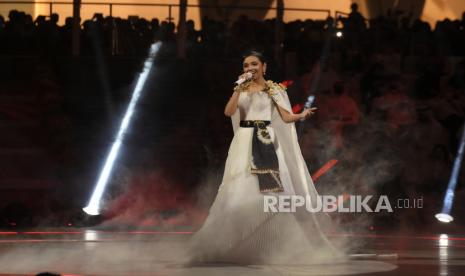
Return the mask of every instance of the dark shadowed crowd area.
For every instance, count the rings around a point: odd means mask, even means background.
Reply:
[[[7,18],[0,17],[0,198],[0,227],[73,224],[71,212],[86,204],[115,136],[151,44],[161,40],[162,47],[143,91],[117,161],[105,198],[109,216],[122,215],[121,223],[141,223],[149,226],[168,221],[173,224],[190,224],[189,218],[178,216],[200,204],[199,210],[207,208],[219,185],[232,134],[231,121],[223,115],[224,106],[232,93],[233,83],[241,72],[241,54],[251,48],[263,51],[268,58],[268,78],[285,84],[296,113],[310,95],[315,95],[316,115],[305,122],[296,124],[302,151],[312,174],[331,160],[337,160],[336,164],[314,183],[321,193],[388,195],[393,198],[423,199],[423,208],[396,210],[395,214],[370,214],[373,223],[366,227],[385,229],[392,227],[429,225],[440,210],[462,134],[465,117],[465,19],[438,21],[435,26],[395,11],[367,21],[355,10],[346,17],[321,21],[306,19],[281,24],[282,42],[276,49],[276,23],[274,19],[257,20],[242,16],[230,24],[203,17],[201,28],[189,20],[187,24],[186,59],[177,58],[176,24],[170,22],[132,17],[128,19],[105,17],[99,14],[81,24],[79,57],[72,57],[72,19],[67,17],[63,26],[58,25],[58,15],[33,17],[20,11],[12,10]],[[453,212],[464,215],[463,207],[465,174],[463,169],[459,176]],[[348,214],[343,220],[352,220]]]

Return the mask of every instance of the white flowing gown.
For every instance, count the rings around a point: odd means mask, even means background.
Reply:
[[[192,261],[197,262],[275,263],[324,263],[343,259],[343,254],[334,248],[324,233],[323,225],[327,226],[329,217],[324,214],[311,213],[303,209],[297,213],[272,213],[264,211],[264,195],[310,195],[313,199],[317,194],[298,146],[294,124],[288,124],[283,122],[277,110],[275,102],[291,112],[288,96],[284,90],[275,89],[272,93],[262,92],[240,92],[237,113],[232,117],[235,134],[229,149],[222,182],[208,216],[202,227],[191,237],[189,254]],[[250,172],[253,128],[238,127],[238,120],[266,120],[272,122],[267,128],[274,144],[279,164],[280,177],[285,192],[273,193],[261,193],[259,189],[258,177]]]

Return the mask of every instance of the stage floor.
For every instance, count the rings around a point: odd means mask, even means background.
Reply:
[[[390,235],[351,235],[350,238],[356,238],[365,241],[364,253],[373,253],[373,255],[352,255],[352,259],[345,263],[326,265],[249,265],[245,266],[226,264],[208,264],[184,265],[178,258],[185,249],[186,242],[193,233],[189,232],[127,231],[106,231],[61,229],[52,231],[0,232],[0,275],[32,275],[46,271],[58,273],[62,275],[184,275],[255,275],[259,276],[290,275],[465,275],[465,237],[461,236],[432,235],[428,236]]]

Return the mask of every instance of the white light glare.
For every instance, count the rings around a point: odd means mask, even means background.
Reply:
[[[341,31],[337,31],[336,34],[337,37],[340,38],[344,35],[343,34]]]
[[[439,213],[435,215],[436,219],[441,222],[448,223],[453,221],[454,220],[452,216],[448,214],[443,213]]]
[[[465,149],[465,124],[463,127],[463,131],[458,150],[455,158],[453,167],[451,175],[445,195],[443,202],[443,206],[441,212],[441,213],[434,215],[439,221],[447,223],[453,221],[453,217],[450,215],[453,203],[456,185],[457,185],[457,181],[459,174]]]
[[[158,42],[151,45],[149,56],[144,63],[144,69],[140,74],[135,88],[132,95],[130,102],[120,126],[118,133],[105,162],[104,168],[102,170],[88,205],[83,210],[90,215],[98,215],[100,212],[100,202],[116,159],[124,137],[124,135],[128,127],[138,99],[146,81],[153,64],[156,54],[161,46],[161,42]]]
[[[441,234],[439,238],[439,245],[442,246],[448,246],[448,240],[449,238],[447,234]]]

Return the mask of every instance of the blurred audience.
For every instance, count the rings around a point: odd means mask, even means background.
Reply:
[[[301,135],[303,153],[315,170],[329,159],[334,158],[351,163],[352,173],[359,175],[361,183],[370,183],[370,177],[380,182],[380,168],[393,173],[388,181],[405,180],[411,190],[420,191],[425,188],[435,192],[446,183],[453,157],[456,153],[465,118],[465,12],[461,20],[444,19],[432,27],[427,23],[396,11],[390,11],[386,14],[368,21],[359,13],[357,4],[352,4],[349,17],[337,19],[336,26],[343,36],[336,36],[331,24],[332,18],[322,21],[309,19],[286,22],[283,27],[282,60],[274,60],[275,19],[258,20],[242,16],[229,24],[207,17],[203,18],[200,30],[191,19],[186,22],[188,60],[195,61],[195,69],[202,78],[198,87],[192,87],[194,93],[212,107],[204,110],[201,120],[209,121],[197,125],[209,125],[209,136],[219,137],[230,130],[229,123],[217,106],[225,102],[232,88],[230,76],[236,76],[241,67],[236,61],[242,52],[252,47],[260,49],[270,58],[270,78],[276,80],[292,80],[288,89],[292,104],[301,104],[311,92],[316,96],[317,115]],[[83,57],[104,56],[144,57],[150,44],[155,41],[164,41],[163,56],[176,59],[176,27],[174,23],[156,19],[148,20],[134,16],[124,19],[95,14],[93,18],[81,23],[81,49]],[[66,18],[63,26],[58,25],[58,15],[32,17],[24,12],[12,10],[6,20],[0,16],[0,53],[12,57],[39,56],[43,63],[50,63],[58,57],[71,58],[72,18]],[[40,96],[41,108],[49,115],[44,121],[52,127],[66,129],[69,123],[64,110],[58,77],[40,78],[40,72],[32,72],[36,90],[41,87],[49,92]],[[205,139],[207,160],[225,160],[214,155],[223,155],[229,143],[228,139]],[[190,109],[190,101],[178,102],[177,110]],[[198,133],[194,125],[183,129],[183,136],[187,137],[189,132]],[[323,47],[328,47],[327,58],[320,60]],[[363,166],[368,163],[367,167],[355,172],[354,163]],[[361,189],[370,190],[367,184]]]

